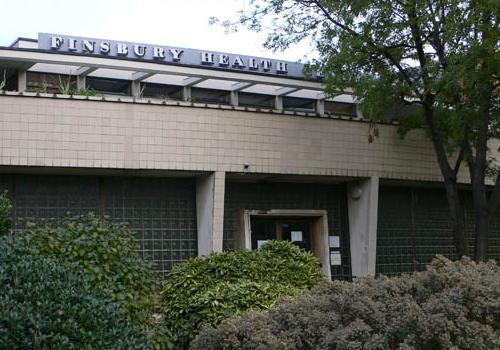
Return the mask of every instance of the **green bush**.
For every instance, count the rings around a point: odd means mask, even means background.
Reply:
[[[156,276],[152,268],[138,254],[138,242],[124,225],[113,224],[110,220],[91,214],[63,219],[58,225],[48,224],[44,226],[34,225],[22,234],[26,239],[30,248],[42,255],[62,264],[74,272],[82,272],[86,275],[91,286],[104,297],[112,299],[122,305],[130,321],[136,324],[142,324],[147,323],[155,305],[155,293],[157,286]]]
[[[12,221],[11,212],[12,206],[10,201],[7,196],[7,192],[5,191],[0,193],[0,236],[7,234],[10,230],[12,225]]]
[[[319,282],[322,278],[319,261],[310,253],[300,249],[288,242],[273,241],[266,244],[256,251],[239,251],[215,253],[203,258],[194,258],[175,266],[165,281],[162,293],[162,308],[167,327],[171,329],[174,342],[178,348],[186,347],[198,332],[202,325],[216,325],[228,317],[241,314],[249,309],[269,309],[280,297],[295,295]]]
[[[267,312],[251,312],[241,317],[227,320],[217,328],[205,328],[191,344],[191,349],[405,349],[482,349],[487,350],[500,348],[500,267],[494,262],[476,264],[467,258],[453,263],[439,256],[424,272],[392,278],[381,277],[376,279],[370,278],[359,279],[352,283],[344,282],[324,282],[308,293],[295,299],[284,300]]]
[[[117,304],[96,295],[87,281],[69,271],[61,265],[47,258],[29,252],[24,248],[20,249],[16,246],[27,247],[23,237],[1,237],[0,242],[0,349],[145,349],[149,343],[140,328],[129,323],[126,316]]]

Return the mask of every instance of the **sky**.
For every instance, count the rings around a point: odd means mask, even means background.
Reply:
[[[248,6],[249,0],[71,0],[0,0],[0,8],[3,14],[0,35],[0,46],[9,46],[17,37],[37,38],[38,32],[69,35],[161,45],[200,49],[294,61],[306,61],[312,51],[307,44],[293,47],[284,52],[273,52],[262,47],[265,37],[264,33],[256,33],[243,29],[235,33],[225,33],[224,28],[216,25],[209,25],[209,18],[214,15],[222,19],[237,19],[238,11]]]

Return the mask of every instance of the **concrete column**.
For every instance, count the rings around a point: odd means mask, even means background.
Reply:
[[[221,252],[223,247],[223,229],[224,207],[225,177],[225,172],[215,172],[211,174],[199,177],[196,182],[196,196],[197,218],[198,246],[198,256],[204,256],[214,252]]]
[[[139,98],[140,96],[141,91],[140,85],[140,81],[132,81],[131,84],[131,93],[133,97],[135,97]]]
[[[275,109],[278,110],[283,110],[283,97],[278,95],[276,96],[275,97]]]
[[[379,177],[372,177],[372,178],[349,184],[347,190],[347,194],[350,240],[351,266],[353,278],[375,274],[377,232],[378,202]]]
[[[325,114],[325,100],[323,99],[319,99],[317,100],[316,101],[316,112],[322,116]]]
[[[77,78],[77,89],[86,89],[86,76],[84,75],[78,75]]]
[[[26,91],[27,85],[27,73],[24,69],[23,71],[18,71],[18,91],[21,92]]]
[[[231,91],[230,94],[230,104],[233,106],[238,106],[239,102],[238,95],[239,97],[239,95],[238,91]]]
[[[191,86],[184,86],[183,89],[183,98],[182,96],[183,101],[191,101],[192,97],[191,96]]]

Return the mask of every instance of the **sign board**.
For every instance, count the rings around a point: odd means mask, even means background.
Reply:
[[[302,231],[291,231],[291,241],[294,242],[296,241],[301,242],[303,241],[303,235]]]
[[[332,266],[340,266],[341,264],[341,253],[337,251],[332,251],[334,252],[330,252],[330,262]]]
[[[332,248],[339,248],[340,246],[340,236],[329,236],[329,247]]]
[[[106,57],[126,58],[191,66],[201,66],[234,71],[244,71],[261,74],[278,75],[305,79],[303,72],[305,65],[298,62],[282,61],[250,56],[187,48],[109,40],[56,34],[38,33],[38,48],[42,50]],[[308,79],[321,80],[322,78],[318,73]]]

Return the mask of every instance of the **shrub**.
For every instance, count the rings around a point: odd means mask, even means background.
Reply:
[[[12,225],[11,211],[12,207],[11,203],[7,196],[7,192],[5,191],[0,193],[0,236],[7,234],[10,230]]]
[[[268,309],[281,297],[295,295],[319,282],[322,278],[319,262],[311,253],[299,249],[288,242],[273,241],[266,244],[256,251],[238,251],[215,253],[203,258],[194,258],[175,266],[167,278],[162,293],[162,307],[166,324],[171,330],[177,347],[186,347],[197,333],[202,325],[216,325],[229,316],[238,315],[249,309]]]
[[[0,349],[143,349],[147,347],[147,339],[139,328],[130,324],[119,306],[109,300],[102,299],[95,295],[89,283],[52,260],[17,248],[19,241],[26,239],[21,237],[1,237],[0,242]],[[26,246],[26,242],[21,242],[21,246]]]
[[[112,299],[122,305],[130,321],[136,324],[147,323],[155,304],[156,276],[151,266],[141,259],[137,252],[139,247],[137,241],[125,226],[111,223],[109,219],[99,217],[91,213],[86,215],[63,219],[58,225],[48,224],[44,226],[32,225],[26,232],[22,233],[26,240],[28,247],[40,254],[62,264],[74,272],[83,272],[93,288],[104,297]]]
[[[393,278],[361,278],[352,283],[344,282],[324,282],[308,293],[295,299],[284,300],[267,312],[251,312],[241,317],[227,320],[217,328],[205,328],[191,344],[191,349],[408,349],[500,349],[500,267],[494,262],[476,264],[467,258],[453,263],[439,256],[425,271]]]

